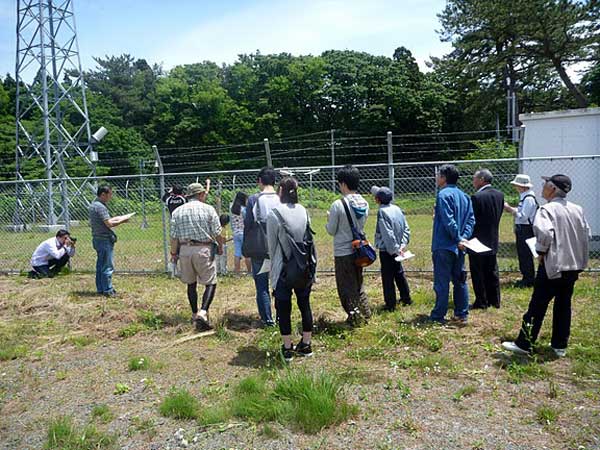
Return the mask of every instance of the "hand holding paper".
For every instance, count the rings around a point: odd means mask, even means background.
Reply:
[[[525,241],[529,248],[534,258],[538,258],[539,255],[536,250],[536,240],[535,236],[530,238],[525,240]]]
[[[483,244],[476,238],[471,238],[473,239],[467,241],[463,241],[462,244],[468,249],[476,253],[484,253],[492,250],[488,247]]]
[[[408,259],[415,257],[415,253],[414,255],[411,251],[406,250],[408,251],[404,251],[403,254],[396,256],[395,259],[398,262],[402,262]]]

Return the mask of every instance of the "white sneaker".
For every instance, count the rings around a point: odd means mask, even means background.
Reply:
[[[506,350],[510,351],[517,354],[527,355],[530,353],[529,352],[519,347],[515,342],[510,341],[506,341],[502,343],[502,347]]]
[[[565,357],[566,355],[566,348],[564,349],[559,349],[552,347],[551,347],[557,357]]]

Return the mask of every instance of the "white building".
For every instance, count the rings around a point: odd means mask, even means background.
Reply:
[[[588,155],[595,155],[595,158],[542,160],[524,161],[521,168],[522,172],[530,175],[537,195],[541,198],[541,175],[550,176],[559,172],[572,178],[573,185],[572,192],[568,194],[568,199],[582,206],[592,229],[592,249],[596,250],[600,249],[600,156],[600,108],[582,109],[523,114],[518,116],[524,127],[523,143],[520,151],[522,158],[541,157],[558,157]]]

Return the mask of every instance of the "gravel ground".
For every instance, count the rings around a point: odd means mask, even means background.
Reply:
[[[269,359],[258,343],[264,332],[256,328],[252,280],[246,278],[225,280],[219,288],[213,318],[224,318],[229,341],[210,336],[174,345],[176,339],[190,332],[183,286],[178,282],[158,277],[116,277],[123,297],[105,303],[105,299],[88,294],[94,284],[92,275],[71,275],[49,280],[30,281],[21,277],[0,277],[0,338],[12,334],[28,347],[25,356],[0,362],[0,449],[36,449],[44,446],[49,419],[62,415],[72,416],[78,425],[90,422],[93,406],[106,404],[115,416],[108,424],[96,423],[98,429],[118,436],[116,447],[124,449],[363,449],[600,449],[600,380],[597,372],[584,376],[574,375],[574,360],[550,358],[543,352],[540,359],[546,373],[517,383],[509,382],[506,368],[507,356],[498,351],[500,340],[514,333],[527,302],[527,292],[508,291],[502,310],[473,313],[468,327],[434,330],[443,347],[433,354],[413,345],[385,348],[385,354],[377,357],[350,358],[349,350],[372,344],[354,337],[338,346],[330,346],[316,336],[314,358],[293,361],[293,366],[314,370],[324,369],[337,373],[347,380],[344,396],[359,407],[359,414],[348,421],[310,436],[273,423],[267,433],[262,425],[234,420],[205,428],[193,422],[163,418],[157,406],[172,386],[187,388],[205,406],[226,398],[228,390],[243,377],[262,371]],[[574,303],[574,328],[587,320],[599,327],[598,278],[583,280],[579,300]],[[341,319],[332,278],[323,277],[313,297],[313,312],[333,320]],[[431,307],[430,281],[422,278],[410,279],[417,304],[398,313],[398,321],[413,320]],[[162,312],[165,326],[122,339],[118,332],[135,321],[140,309]],[[430,354],[449,357],[454,367],[406,367],[401,362]],[[149,370],[128,371],[129,358],[144,356],[154,363]],[[545,424],[536,419],[541,405],[557,410],[557,419]],[[373,303],[381,302],[377,277],[368,279]],[[115,395],[116,383],[129,385],[129,392]],[[469,386],[470,394],[456,399],[457,390]],[[380,314],[368,326],[375,326],[388,318]],[[396,387],[399,380],[410,390],[409,395]],[[573,343],[586,338],[574,332]],[[541,341],[548,341],[547,323]],[[587,331],[597,338],[600,328]]]

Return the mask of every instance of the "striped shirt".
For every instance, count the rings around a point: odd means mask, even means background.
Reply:
[[[170,236],[172,239],[185,240],[193,240],[201,242],[210,242],[215,241],[216,237],[220,234],[222,229],[220,224],[218,215],[213,207],[194,199],[174,210],[171,220],[171,225]]]

